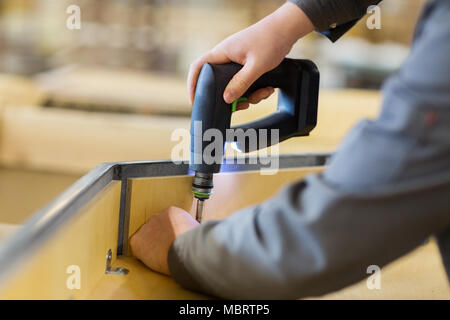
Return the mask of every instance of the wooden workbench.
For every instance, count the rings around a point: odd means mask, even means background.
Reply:
[[[369,290],[365,280],[341,290],[315,299],[450,299],[450,291],[445,273],[439,255],[438,249],[434,241],[426,244],[412,253],[387,266],[381,271],[382,279],[380,290]],[[138,260],[128,257],[118,259],[117,264],[132,270],[128,277],[106,275],[101,279],[89,297],[93,299],[198,299],[208,298],[201,295],[184,290],[169,277],[155,273],[150,270]]]

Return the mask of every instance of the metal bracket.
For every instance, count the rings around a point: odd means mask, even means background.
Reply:
[[[129,270],[125,268],[120,267],[116,268],[114,268],[111,266],[112,256],[112,251],[110,248],[107,253],[106,260],[106,265],[105,274],[112,274],[121,275],[125,275],[129,273]]]

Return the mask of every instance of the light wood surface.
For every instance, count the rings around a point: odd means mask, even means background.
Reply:
[[[0,288],[0,299],[61,299],[86,298],[105,273],[106,255],[110,248],[113,252],[113,266],[115,266],[120,198],[120,190],[121,182],[113,181],[80,211],[78,215],[71,220],[55,234],[51,238],[46,244],[30,257],[11,275],[11,279]],[[68,279],[72,274],[67,273],[67,268],[74,265],[79,266],[81,285],[80,289],[69,290],[66,284]]]
[[[420,247],[411,253],[393,262],[381,270],[381,290],[369,290],[366,284],[366,279],[358,283],[333,293],[328,294],[321,297],[312,297],[308,299],[332,300],[337,299],[443,299],[450,300],[450,290],[435,241],[431,241],[426,245]],[[200,299],[209,299],[209,297],[184,290],[169,277],[156,273],[145,267],[142,263],[131,257],[121,257],[116,263],[131,270],[130,274],[125,277],[117,277],[106,275],[101,279],[89,297],[89,299]]]
[[[0,223],[17,224],[23,224],[30,215],[43,207],[77,180],[80,176],[60,173],[40,172],[25,169],[3,168],[0,167]]]
[[[435,241],[431,240],[425,245],[421,246],[409,254],[391,263],[381,270],[381,286],[380,290],[369,290],[365,280],[336,292],[322,296],[320,299],[427,299],[441,299],[450,300],[450,288],[444,267],[442,263],[438,247]]]
[[[166,117],[156,117],[99,113],[43,108],[16,108],[10,107],[3,110],[3,132],[0,138],[0,162],[9,167],[18,167],[77,174],[85,173],[98,164],[103,162],[133,160],[170,159],[171,148],[177,143],[170,143],[171,132],[180,127],[187,127],[189,120]]]
[[[43,90],[32,80],[28,78],[10,74],[0,74],[0,107],[5,106],[34,106],[39,105],[44,102],[45,98],[45,94]]]
[[[152,271],[139,261],[133,257],[120,257],[116,262],[117,265],[124,267],[130,270],[129,274],[125,276],[108,275],[104,275],[88,297],[88,299],[103,300],[107,300],[111,299],[118,300],[139,300],[162,299],[166,300],[187,299],[210,299],[210,297],[186,290],[177,284],[172,278]]]
[[[366,284],[366,279],[358,283],[333,293],[328,294],[321,297],[312,297],[308,299],[332,300],[337,299],[443,299],[450,300],[450,290],[440,258],[437,246],[433,240],[426,245],[420,247],[411,253],[393,262],[381,270],[381,290],[369,290]],[[169,277],[153,272],[135,258],[129,257],[118,258],[117,264],[132,270],[127,277],[116,277],[109,275],[104,276],[92,292],[89,299],[201,299],[209,299],[210,297],[201,295],[185,290],[178,285]]]

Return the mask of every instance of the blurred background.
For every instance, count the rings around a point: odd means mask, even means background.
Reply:
[[[278,0],[0,0],[0,223],[20,224],[33,212],[48,202],[82,175],[101,162],[131,160],[170,159],[172,146],[177,142],[170,141],[171,134],[175,128],[189,128],[190,109],[185,88],[185,79],[189,64],[197,57],[231,34],[246,27],[272,12],[285,1]],[[324,94],[320,101],[345,105],[358,91],[365,100],[361,108],[379,105],[378,91],[385,78],[397,70],[408,53],[416,21],[426,0],[385,0],[381,5],[381,30],[369,30],[366,25],[366,18],[335,44],[319,34],[312,34],[298,42],[290,53],[291,57],[311,59],[317,63],[321,72],[321,84]],[[71,14],[66,11],[71,4],[81,7],[81,29],[70,30],[65,25]],[[337,134],[328,136],[332,143],[316,148],[312,151],[330,151],[343,136]],[[301,152],[305,150],[287,146],[285,152]]]

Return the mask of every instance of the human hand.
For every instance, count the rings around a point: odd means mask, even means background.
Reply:
[[[167,260],[168,252],[173,241],[180,235],[190,230],[200,224],[187,212],[182,209],[175,207],[170,207],[160,213],[153,215],[149,219],[130,239],[130,245],[133,255],[143,262],[148,267],[158,272],[168,275],[170,274]]]
[[[226,103],[231,103],[241,97],[258,78],[265,73],[277,67],[289,52],[296,41],[300,38],[314,30],[314,26],[304,12],[293,3],[287,2],[277,10],[257,23],[229,37],[191,64],[188,77],[188,90],[191,104],[193,104],[198,77],[204,63],[221,64],[233,62],[243,65],[242,69],[234,76],[226,88],[223,97]],[[240,102],[236,108],[240,110],[248,108],[250,103],[255,104],[268,97],[274,92],[274,88],[268,87],[256,91],[249,98],[247,102]]]

